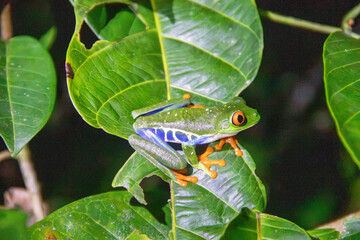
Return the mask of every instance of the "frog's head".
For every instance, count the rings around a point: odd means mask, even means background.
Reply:
[[[231,101],[224,105],[219,107],[219,116],[217,116],[217,121],[218,133],[227,134],[236,133],[246,129],[256,124],[260,120],[260,116],[256,109],[251,108],[247,106],[245,100],[240,97],[236,97]]]

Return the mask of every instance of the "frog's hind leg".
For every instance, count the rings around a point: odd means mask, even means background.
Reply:
[[[187,170],[186,168],[183,169],[179,170],[175,170],[171,169],[175,177],[178,181],[178,184],[184,187],[185,187],[189,184],[187,182],[197,183],[198,182],[198,178],[194,176],[189,176],[183,175],[187,173]],[[185,169],[186,171],[184,171]]]
[[[184,107],[193,108],[204,108],[204,106],[202,105],[195,105],[191,103],[190,103]],[[187,93],[183,95],[183,99],[190,99],[190,94]]]
[[[140,132],[141,136],[134,134],[129,137],[129,142],[132,147],[140,154],[150,161],[154,165],[158,168],[165,174],[177,183],[182,186],[187,186],[187,180],[193,183],[197,183],[197,177],[186,176],[182,174],[187,165],[185,158],[158,137],[150,131],[144,131]]]

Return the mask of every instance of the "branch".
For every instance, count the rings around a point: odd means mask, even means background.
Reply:
[[[1,24],[1,37],[3,41],[8,41],[13,35],[12,25],[11,16],[11,6],[9,2],[4,8],[1,13],[1,20],[0,18]]]
[[[259,9],[259,13],[261,17],[271,20],[271,21],[290,26],[304,29],[312,31],[326,34],[330,34],[337,31],[342,31],[342,29],[341,28],[323,24],[321,24],[293,17],[286,16],[276,13],[270,11],[264,10]],[[350,31],[345,33],[350,34],[352,37],[359,38],[360,36]]]
[[[0,154],[0,162],[2,162],[4,160],[11,158],[11,152],[7,150],[3,150],[5,151],[1,151]]]
[[[36,172],[35,172],[32,161],[31,160],[31,156],[30,151],[27,145],[21,150],[21,151],[17,157],[25,185],[28,192],[31,198],[32,203],[33,207],[33,210],[36,220],[39,221],[45,217],[45,214],[43,208],[43,203],[39,184],[37,180]]]
[[[332,222],[322,225],[316,228],[318,229],[329,228],[333,228],[341,233],[342,232],[345,230],[344,221],[345,220],[349,218],[358,217],[360,217],[360,211],[353,213],[345,216]]]
[[[360,4],[358,4],[347,13],[343,18],[341,25],[342,29],[346,32],[351,32],[352,28],[353,23],[354,25],[354,20],[360,13]]]

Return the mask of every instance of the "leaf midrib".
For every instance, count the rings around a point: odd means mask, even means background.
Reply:
[[[5,43],[5,48],[6,66],[6,78],[8,95],[10,111],[11,118],[12,122],[11,123],[13,131],[13,139],[12,137],[13,144],[13,148],[12,150],[15,151],[16,147],[16,137],[15,133],[16,133],[15,127],[14,114],[14,109],[11,98],[10,80],[9,73],[9,68],[10,58],[8,54],[9,50],[9,41]],[[11,149],[11,147],[9,145],[10,151]]]
[[[152,4],[154,18],[155,24],[157,31],[160,47],[161,51],[162,59],[164,70],[166,84],[167,90],[167,99],[170,100],[171,98],[170,80],[168,68],[167,59],[166,57],[164,44],[161,30],[160,21],[157,11],[157,6],[156,8],[155,0],[151,0],[151,6]]]

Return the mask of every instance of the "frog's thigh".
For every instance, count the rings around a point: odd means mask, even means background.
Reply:
[[[140,137],[139,135],[133,134],[128,139],[131,146],[142,155],[150,161],[157,167],[158,163],[159,162],[167,167],[177,170],[184,169],[187,164],[185,158],[175,151],[168,151],[147,139]]]

